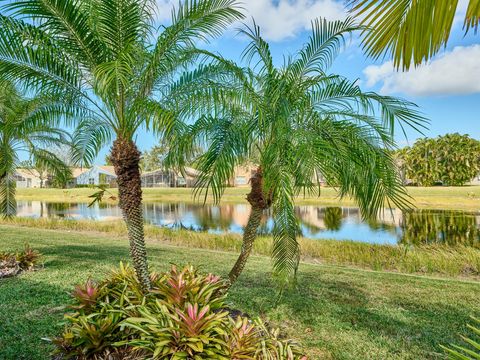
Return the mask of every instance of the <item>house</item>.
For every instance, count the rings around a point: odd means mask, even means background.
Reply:
[[[480,185],[480,173],[472,179],[468,184],[469,185]]]
[[[113,166],[103,166],[95,165],[86,171],[79,174],[76,178],[76,185],[97,185],[106,184],[112,187],[116,187],[116,175]]]
[[[71,180],[67,183],[67,187],[69,188],[73,188],[76,187],[77,183],[77,180],[80,175],[90,170],[89,168],[81,167],[73,167],[71,168],[70,168],[72,176]]]
[[[16,183],[16,188],[40,188],[45,186],[47,179],[47,174],[40,174],[36,169],[17,168],[15,171],[14,176]]]
[[[250,178],[252,177],[256,170],[258,166],[249,163],[239,166],[237,166],[234,171],[234,174],[232,178],[229,182],[229,186],[237,187],[248,186],[249,184]]]
[[[153,171],[142,173],[141,178],[142,183],[142,187],[193,187],[199,174],[197,170],[187,167],[183,173],[177,172],[171,170],[159,169]]]

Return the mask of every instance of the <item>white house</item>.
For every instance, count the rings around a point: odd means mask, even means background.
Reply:
[[[46,182],[47,178],[46,174],[39,174],[38,170],[33,169],[29,169],[17,168],[15,171],[14,176],[16,183],[16,188],[37,188],[44,187]]]
[[[480,173],[472,179],[470,183],[467,184],[469,185],[480,185]]]
[[[94,165],[93,167],[86,171],[80,174],[76,178],[76,185],[94,185],[107,184],[110,186],[116,186],[116,180],[117,176],[115,174],[113,166],[102,166]]]

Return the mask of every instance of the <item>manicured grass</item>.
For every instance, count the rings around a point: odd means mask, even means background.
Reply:
[[[408,192],[413,198],[414,205],[420,208],[453,209],[466,210],[480,210],[480,186],[466,186],[462,187],[407,187]],[[41,200],[51,202],[88,202],[92,200],[87,197],[96,191],[93,189],[79,188],[81,189],[18,189],[16,197],[20,200]],[[180,188],[148,188],[144,190],[144,201],[149,202],[194,202],[195,200],[192,195],[192,189]],[[320,197],[299,197],[296,202],[298,205],[353,206],[356,204],[350,199],[344,199],[340,201],[334,188],[324,187]],[[222,199],[222,203],[245,203],[245,199],[246,195],[249,191],[248,187],[242,187],[238,188],[227,188],[225,194]],[[116,189],[111,189],[112,193],[116,194]],[[211,202],[211,197],[206,201]]]
[[[311,359],[443,359],[438,343],[458,342],[457,333],[464,332],[469,314],[479,315],[478,298],[480,284],[472,281],[444,280],[422,277],[351,269],[335,266],[301,264],[296,290],[286,292],[279,299],[270,279],[270,261],[267,257],[253,256],[240,280],[232,289],[229,298],[232,306],[245,311],[252,316],[262,316],[281,328],[285,335],[299,339],[305,346]],[[0,281],[0,359],[47,359],[51,346],[40,338],[55,336],[62,328],[61,321],[68,298],[68,293],[76,283],[85,281],[88,277],[99,278],[121,260],[128,260],[128,243],[124,238],[97,236],[90,234],[4,226],[0,226],[1,251],[19,249],[26,241],[45,255],[45,266],[43,270]],[[167,270],[171,263],[183,264],[189,262],[199,266],[205,271],[226,275],[235,258],[235,254],[222,252],[170,246],[152,241],[148,246],[151,267],[157,270]]]
[[[318,263],[340,265],[347,265],[376,270],[386,270],[406,273],[431,274],[442,276],[466,277],[480,279],[480,249],[471,247],[459,246],[454,247],[438,245],[430,245],[410,247],[370,244],[351,241],[325,240],[318,240],[299,238],[303,260],[313,263]],[[237,234],[212,234],[204,232],[196,232],[184,230],[173,230],[150,225],[145,225],[145,234],[148,240],[181,246],[215,250],[239,252],[241,247],[241,237]],[[105,222],[84,220],[79,221],[47,218],[38,219],[22,218],[16,218],[9,220],[0,220],[0,224],[69,231],[84,232],[96,232],[105,236],[126,237],[126,227],[122,221]],[[261,255],[271,255],[272,237],[260,237],[254,243],[254,253]]]

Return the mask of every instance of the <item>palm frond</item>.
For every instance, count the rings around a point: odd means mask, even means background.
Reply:
[[[11,217],[16,215],[17,205],[15,198],[16,181],[12,174],[7,174],[1,175],[0,173],[0,217]]]
[[[85,118],[77,127],[73,135],[72,154],[72,159],[75,164],[82,165],[89,165],[93,162],[101,148],[107,144],[112,140],[112,129],[110,124],[95,118]]]
[[[288,72],[300,80],[308,76],[313,76],[317,74],[324,74],[337,56],[342,46],[344,46],[346,41],[345,37],[362,28],[356,25],[351,17],[344,20],[340,20],[331,22],[324,19],[316,18],[312,23],[312,31],[308,41],[304,48],[299,52],[295,61],[288,65]]]
[[[29,19],[34,19],[42,24],[42,28],[48,33],[55,34],[62,34],[57,39],[61,48],[77,61],[91,70],[99,63],[103,61],[102,57],[105,53],[102,43],[97,39],[91,27],[96,25],[91,22],[87,13],[94,11],[89,5],[78,1],[66,0],[24,0],[20,1],[16,0],[8,3],[2,7],[4,11],[11,14],[15,17]]]
[[[466,345],[462,346],[453,344],[449,346],[439,345],[445,352],[448,356],[448,359],[455,360],[480,360],[480,319],[473,317],[472,316],[473,324],[466,325],[472,334],[469,336],[461,336]]]
[[[179,4],[177,11],[172,11],[172,25],[166,28],[158,38],[154,49],[150,55],[146,66],[140,77],[141,79],[142,89],[138,92],[141,94],[149,94],[153,89],[155,83],[161,75],[170,73],[185,64],[194,60],[197,55],[194,50],[195,44],[198,40],[209,41],[212,37],[217,37],[231,24],[235,21],[243,18],[239,4],[236,0],[189,0]]]
[[[480,0],[470,0],[468,6],[465,19],[464,26],[467,32],[469,29],[473,28],[475,32],[477,32],[480,20]]]
[[[459,0],[397,0],[393,1],[375,0],[351,0],[350,3],[352,15],[361,19],[361,24],[367,27],[364,34],[363,45],[366,53],[376,59],[385,54],[391,54],[395,67],[408,70],[412,64],[416,66],[429,59],[445,46],[449,38]],[[477,26],[480,12],[479,0],[472,0],[469,5],[465,22],[466,29]]]
[[[294,205],[294,184],[292,176],[289,172],[279,171],[278,183],[275,190],[273,208],[273,219],[274,223],[273,232],[273,246],[272,253],[274,273],[281,283],[285,284],[294,279],[297,271],[300,258],[300,249],[297,238],[300,233],[299,228],[299,224],[295,214]]]

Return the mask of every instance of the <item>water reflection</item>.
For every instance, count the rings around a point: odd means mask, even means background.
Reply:
[[[347,239],[364,242],[384,244],[394,244],[399,243],[413,245],[432,243],[452,245],[463,244],[467,246],[480,247],[480,213],[469,213],[456,211],[418,210],[403,213],[397,209],[387,209],[379,213],[376,220],[362,221],[358,208],[325,207],[313,206],[297,206],[296,210],[301,234],[309,238],[323,238],[343,240]],[[245,204],[214,206],[204,206],[196,204],[174,203],[145,203],[144,208],[145,220],[149,223],[159,226],[220,233],[225,232],[241,233],[248,220],[249,206]],[[118,206],[109,204],[98,204],[90,208],[85,204],[46,203],[37,201],[18,201],[18,215],[29,217],[58,217],[70,219],[84,219],[107,220],[121,219],[121,212]],[[260,232],[265,234],[269,233],[274,225],[269,213],[265,213]]]
[[[427,243],[432,244],[462,245],[469,246],[480,247],[480,216],[478,215],[456,212],[416,210],[404,214],[401,225],[402,232],[401,243],[415,245]]]

